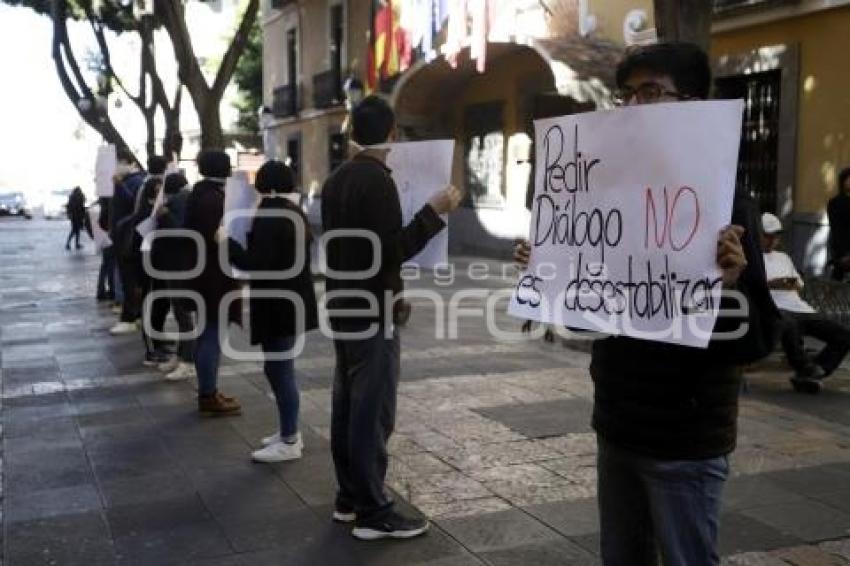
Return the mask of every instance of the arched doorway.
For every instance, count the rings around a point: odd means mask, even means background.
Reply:
[[[454,253],[503,257],[508,254],[514,240],[527,234],[530,214],[526,207],[533,173],[533,121],[540,118],[591,110],[598,106],[592,96],[604,97],[597,92],[606,90],[600,80],[590,84],[567,64],[550,56],[553,50],[563,49],[563,43],[523,45],[512,43],[490,43],[488,47],[486,73],[478,73],[467,49],[462,52],[455,69],[442,58],[420,62],[401,77],[394,89],[392,96],[402,137],[409,140],[452,139],[456,140],[453,182],[467,193],[465,203],[451,218],[450,249]],[[569,54],[577,50],[565,49]]]

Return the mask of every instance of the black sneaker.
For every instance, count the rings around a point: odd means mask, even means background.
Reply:
[[[821,379],[801,378],[796,377],[791,379],[791,384],[795,391],[799,393],[814,394],[820,393],[823,387]]]
[[[147,367],[155,367],[168,361],[169,361],[170,357],[169,355],[163,352],[159,351],[155,351],[146,353],[143,365]]]
[[[370,520],[358,520],[352,534],[356,539],[367,541],[390,538],[395,539],[407,539],[419,536],[427,532],[429,527],[428,521],[421,518],[408,518],[396,512],[392,512],[382,517]]]

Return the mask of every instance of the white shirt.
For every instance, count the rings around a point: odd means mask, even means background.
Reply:
[[[790,257],[783,252],[774,251],[769,253],[764,253],[764,259],[767,281],[786,278],[796,278],[802,288],[803,282]],[[795,290],[775,290],[771,289],[770,293],[776,306],[781,310],[797,313],[811,314],[817,311],[801,298],[799,292]]]

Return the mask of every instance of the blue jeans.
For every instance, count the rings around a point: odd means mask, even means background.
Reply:
[[[295,336],[277,336],[263,341],[262,346],[263,351],[267,358],[264,364],[264,371],[275,397],[278,409],[280,426],[280,434],[284,437],[292,436],[298,432],[298,421],[300,398],[295,376],[295,370],[294,357],[286,360],[269,360],[268,355],[275,355],[279,358],[281,353],[289,352],[293,349],[295,342]]]
[[[219,339],[219,320],[207,320],[206,325],[197,339],[195,345],[194,361],[198,380],[198,392],[200,397],[208,397],[214,395],[217,391],[217,382],[221,351]]]
[[[730,471],[726,456],[706,460],[686,461],[661,460],[644,456],[619,448],[599,439],[598,468],[598,500],[600,515],[602,560],[606,566],[657,566],[659,553],[665,566],[717,566],[720,562],[717,546],[722,489]]]

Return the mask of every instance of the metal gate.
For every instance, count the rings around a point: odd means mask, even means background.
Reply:
[[[745,103],[742,134],[737,177],[737,187],[751,195],[757,200],[763,212],[776,212],[778,207],[777,198],[777,176],[780,109],[781,72],[776,70],[767,72],[719,78],[716,82],[716,98],[725,99],[743,98]]]

